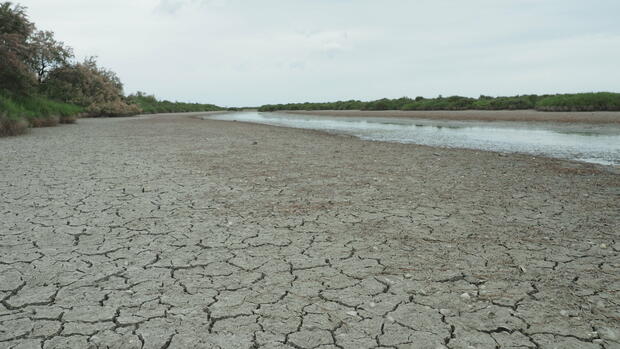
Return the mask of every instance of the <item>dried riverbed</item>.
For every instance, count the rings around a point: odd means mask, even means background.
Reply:
[[[620,348],[620,203],[620,177],[596,165],[518,155],[503,155],[482,151],[439,149],[414,145],[374,142],[304,130],[192,118],[185,115],[164,115],[125,119],[86,119],[76,125],[34,130],[28,136],[0,139],[0,348],[522,348]]]

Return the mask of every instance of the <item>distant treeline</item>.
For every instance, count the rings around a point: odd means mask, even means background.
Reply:
[[[125,97],[120,79],[113,71],[98,66],[95,58],[87,58],[82,61],[75,60],[72,48],[55,39],[53,31],[41,31],[29,20],[24,7],[10,2],[0,2],[0,136],[23,133],[28,127],[53,126],[59,123],[71,123],[81,116],[97,117],[102,116],[125,116],[138,114],[144,111],[150,113],[178,111],[201,111],[220,110],[217,106],[157,101],[154,97],[141,94]]]
[[[212,104],[185,103],[181,102],[173,102],[165,100],[161,101],[152,95],[148,95],[143,92],[137,92],[136,94],[132,94],[127,97],[128,101],[140,107],[143,113],[149,114],[160,113],[187,112],[216,111],[226,110],[225,109]]]
[[[302,103],[267,105],[262,106],[258,110],[264,112],[286,110],[392,110],[506,110],[516,110],[533,109],[543,111],[620,111],[620,93],[599,92],[599,93],[562,94],[554,95],[524,95],[508,97],[498,97],[482,96],[475,98],[456,96],[431,98],[417,97],[415,99],[404,97],[397,99],[383,99],[366,102],[355,100],[321,103]]]

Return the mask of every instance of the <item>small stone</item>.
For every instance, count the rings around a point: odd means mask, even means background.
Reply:
[[[371,302],[370,301],[369,306],[372,308],[376,307],[376,303],[375,302]]]
[[[604,243],[603,243],[599,246],[603,249],[607,248],[607,245]]]
[[[359,314],[355,311],[350,311],[346,313],[346,314],[350,316],[357,317],[358,315]]]
[[[561,310],[563,311],[560,311],[560,315],[565,316],[563,317],[567,317],[569,316],[569,312],[565,310]]]
[[[408,273],[403,276],[408,279],[412,278],[412,274]]]
[[[469,301],[471,299],[471,295],[470,297],[469,293],[466,292],[462,294],[461,293],[460,298],[466,301]]]

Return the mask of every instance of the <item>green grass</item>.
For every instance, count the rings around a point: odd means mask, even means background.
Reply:
[[[267,105],[260,107],[258,111],[299,110],[515,110],[534,109],[542,111],[603,111],[620,110],[620,93],[599,92],[599,93],[564,94],[554,95],[524,95],[505,97],[496,97],[482,96],[475,98],[457,96],[430,98],[418,97],[414,99],[404,97],[397,99],[382,99],[374,101],[364,102],[355,100],[324,103],[302,103]]]
[[[218,111],[226,110],[225,109],[212,104],[187,103],[179,102],[172,102],[165,100],[162,101],[158,100],[153,96],[142,93],[134,94],[127,97],[128,102],[136,104],[142,109],[143,113],[149,114],[164,113],[187,112]]]
[[[78,114],[83,113],[83,108],[75,105],[63,103],[51,100],[41,96],[16,96],[4,91],[0,93],[0,116],[1,120],[0,131],[0,135],[9,135],[23,133],[23,125],[34,127],[53,126],[59,123],[69,123],[74,122]]]

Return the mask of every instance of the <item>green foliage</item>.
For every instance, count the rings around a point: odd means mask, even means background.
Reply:
[[[508,97],[498,97],[482,96],[475,98],[457,96],[430,98],[417,97],[413,99],[405,97],[397,99],[383,99],[367,102],[355,101],[324,103],[310,103],[265,105],[259,108],[259,111],[300,110],[515,110],[534,109],[544,111],[593,111],[620,110],[620,93],[595,93],[567,94],[550,96],[524,95]]]
[[[85,109],[75,105],[54,101],[41,96],[28,96],[12,95],[6,91],[0,93],[0,112],[8,118],[13,119],[25,118],[29,120],[33,120],[39,118],[74,116],[83,112]]]
[[[0,137],[5,136],[12,136],[22,134],[26,132],[28,128],[28,123],[25,119],[21,118],[11,118],[7,116],[0,112]]]
[[[35,84],[35,78],[26,63],[28,56],[28,51],[27,40],[35,27],[28,19],[25,13],[25,8],[18,5],[14,5],[10,2],[4,2],[0,4],[0,89],[8,89],[16,93],[25,94],[30,93]]]
[[[600,93],[593,93],[571,94],[548,96],[540,100],[536,105],[536,109],[544,111],[620,111],[620,93],[598,92]]]
[[[73,56],[73,50],[62,42],[55,40],[53,31],[37,31],[31,35],[28,41],[28,58],[27,63],[32,71],[36,74],[37,78],[39,84],[43,83],[46,78],[50,70],[67,64]]]
[[[138,92],[135,94],[129,95],[127,98],[128,102],[135,104],[141,109],[143,113],[151,114],[160,113],[187,112],[218,111],[224,110],[226,109],[210,104],[187,103],[177,102],[171,102],[166,100],[160,101],[155,96],[147,94],[143,92]]]
[[[342,101],[326,103],[300,103],[269,105],[260,106],[259,111],[295,110],[362,110],[366,103],[356,100],[350,100],[348,101]]]
[[[42,89],[50,98],[85,107],[90,116],[120,116],[135,115],[140,113],[140,109],[127,103],[123,95],[123,87],[121,81],[114,72],[98,66],[94,58],[89,58],[80,63],[60,66],[50,71],[47,79]]]
[[[33,30],[34,26],[28,19],[25,11],[25,7],[19,5],[15,5],[11,2],[2,2],[0,5],[0,34],[14,34],[22,36],[24,38],[28,36]]]
[[[79,115],[83,112],[83,108],[73,105],[50,100],[44,97],[35,95],[26,96],[17,94],[12,94],[6,91],[0,91],[0,136],[15,135],[24,133],[28,126],[33,127],[53,126],[59,123],[71,123],[75,121]]]

